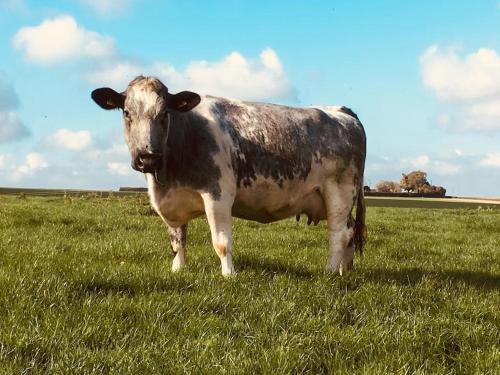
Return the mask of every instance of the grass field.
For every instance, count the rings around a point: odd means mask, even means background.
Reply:
[[[189,227],[187,269],[176,275],[170,272],[171,258],[165,230],[143,196],[98,198],[27,197],[0,196],[0,373],[164,373],[262,373],[277,374],[300,373],[397,373],[448,374],[459,373],[500,374],[500,210],[443,210],[370,207],[367,213],[369,239],[364,257],[357,257],[355,271],[344,278],[326,275],[323,271],[326,262],[327,240],[325,224],[313,227],[290,220],[268,225],[235,220],[235,265],[240,274],[227,280],[220,276],[219,261],[211,247],[208,226],[203,219],[193,221]]]

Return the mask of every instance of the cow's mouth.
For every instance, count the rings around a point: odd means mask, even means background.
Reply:
[[[147,152],[145,153],[140,153],[135,159],[132,164],[133,169],[143,173],[150,173],[155,174],[161,169],[162,154],[158,153]]]

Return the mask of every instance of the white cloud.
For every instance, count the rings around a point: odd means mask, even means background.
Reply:
[[[85,130],[77,131],[73,131],[63,128],[58,130],[54,133],[48,137],[48,143],[52,145],[66,150],[73,151],[82,151],[88,149],[93,143],[92,137],[90,132]]]
[[[9,111],[0,112],[0,143],[8,143],[6,142],[16,141],[28,136],[30,134],[28,129],[26,127],[20,120],[15,112]]]
[[[94,10],[98,14],[102,16],[106,16],[121,13],[129,8],[131,4],[131,0],[81,0],[82,3],[88,6]]]
[[[80,58],[108,58],[117,54],[117,50],[114,42],[112,38],[100,34],[96,32],[87,30],[81,26],[79,26],[74,18],[68,15],[64,15],[51,19],[44,20],[40,25],[32,27],[23,27],[16,33],[12,41],[15,48],[23,52],[27,60],[34,63],[44,64],[48,65]]]
[[[138,74],[159,76],[172,91],[192,90],[201,93],[251,100],[288,100],[295,101],[297,97],[296,91],[291,85],[280,59],[275,51],[270,48],[263,49],[258,58],[248,58],[235,51],[217,61],[198,60],[190,62],[184,70],[178,70],[173,66],[163,62],[155,62],[151,64],[138,64],[129,59],[120,58],[120,54],[112,38],[86,29],[78,25],[74,18],[66,15],[44,20],[40,25],[33,27],[25,27],[18,31],[13,39],[13,46],[24,53],[27,60],[36,63],[48,65],[80,58],[99,58],[100,67],[86,73],[85,78],[88,83],[101,86],[106,85],[122,90]],[[107,11],[118,5],[108,1],[87,1],[89,5],[101,7]]]
[[[18,181],[24,178],[24,177],[33,175],[36,172],[43,169],[48,167],[48,163],[45,161],[45,157],[41,154],[37,153],[29,153],[26,157],[25,162],[21,165],[17,167],[11,177],[11,180]]]
[[[435,91],[438,97],[443,100],[458,101],[466,101],[496,96],[500,95],[500,58],[494,50],[485,48],[480,48],[476,52],[469,54],[462,58],[459,56],[456,48],[450,48],[448,51],[442,52],[436,44],[428,48],[421,57],[422,72],[425,85]]]
[[[290,83],[279,58],[274,50],[267,48],[261,52],[259,59],[248,59],[238,52],[232,52],[219,61],[210,62],[203,60],[190,62],[184,71],[179,71],[174,67],[168,64],[159,62],[147,66],[143,66],[127,61],[111,64],[107,63],[102,69],[87,74],[87,81],[93,84],[102,86],[106,85],[121,89],[125,88],[132,78],[140,74],[157,76],[162,79],[172,92],[184,90],[190,90],[202,93],[249,100],[296,100],[296,92]]]
[[[130,166],[130,154],[125,143],[116,143],[104,148],[92,147],[82,152],[73,153],[64,157],[59,153],[49,151],[42,153],[32,153],[27,156],[15,154],[0,154],[0,180],[2,185],[7,186],[42,187],[51,188],[97,189],[117,189],[121,186],[146,186],[144,175],[133,170]],[[50,167],[50,173],[45,172]]]
[[[464,56],[460,56],[458,48],[450,48],[444,51],[435,45],[428,48],[420,58],[423,82],[426,86],[432,90],[441,101],[448,103],[448,113],[444,113],[438,116],[437,121],[438,125],[450,129],[470,131],[500,131],[500,57],[494,49],[481,48],[474,52]]]
[[[132,171],[129,163],[117,162],[108,162],[107,164],[108,170],[111,174],[118,175],[128,175],[132,174]]]
[[[137,76],[143,74],[143,75],[150,74],[158,74],[158,70],[153,67],[142,66],[128,61],[121,62],[114,62],[111,64],[107,64],[96,70],[87,73],[85,78],[88,83],[96,85],[113,87],[117,90],[125,89],[129,82]]]
[[[487,167],[491,167],[500,168],[500,152],[496,152],[498,153],[491,153],[486,156],[486,157],[479,161],[479,165]]]

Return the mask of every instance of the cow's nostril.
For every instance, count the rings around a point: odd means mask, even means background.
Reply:
[[[155,153],[145,152],[147,153],[142,153],[138,155],[136,162],[137,169],[144,173],[151,173],[157,171],[160,167],[161,158],[161,154]]]

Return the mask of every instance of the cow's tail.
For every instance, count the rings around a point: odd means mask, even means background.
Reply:
[[[353,242],[355,250],[362,254],[366,238],[365,212],[366,210],[365,206],[364,193],[363,183],[360,183],[358,190],[356,206],[356,215],[355,219],[354,226]]]

